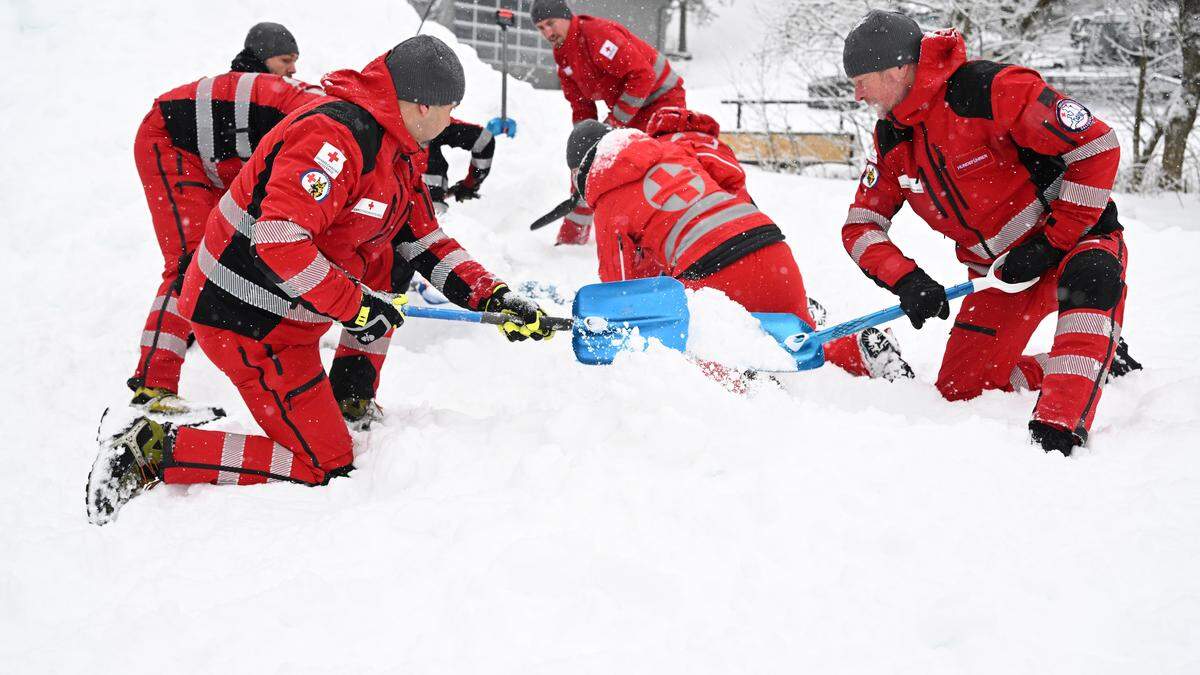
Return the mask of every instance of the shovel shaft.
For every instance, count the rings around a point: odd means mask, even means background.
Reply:
[[[838,338],[853,334],[866,328],[882,324],[903,317],[904,313],[899,304],[891,307],[857,318],[811,334],[807,337],[808,342],[820,345]],[[947,300],[952,300],[969,294],[974,291],[974,282],[970,281],[946,289]]]
[[[408,317],[423,318],[478,323],[493,325],[502,325],[506,323],[520,323],[519,319],[513,315],[494,312],[475,312],[467,310],[448,308],[420,306],[407,306],[404,313]],[[542,319],[543,325],[554,330],[570,330],[574,324],[573,318],[547,317]]]

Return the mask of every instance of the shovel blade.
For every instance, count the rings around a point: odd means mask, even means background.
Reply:
[[[820,343],[812,342],[806,338],[815,330],[796,315],[789,313],[753,313],[763,330],[773,337],[796,361],[796,369],[800,371],[818,368],[824,364],[824,352]]]
[[[578,362],[595,365],[611,363],[620,351],[632,349],[644,349],[645,339],[656,339],[669,348],[681,351],[686,350],[689,316],[683,284],[671,277],[654,277],[643,279],[587,285],[578,290],[573,305],[573,349]],[[630,340],[635,329],[642,340]]]

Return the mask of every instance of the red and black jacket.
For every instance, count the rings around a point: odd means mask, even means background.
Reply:
[[[931,227],[954,241],[958,258],[976,273],[984,273],[999,256],[1037,231],[1043,229],[1052,245],[1066,252],[1095,227],[1109,202],[1119,160],[1119,147],[1115,132],[1082,105],[1047,86],[1035,70],[987,61],[966,61],[963,39],[955,30],[927,34],[922,42],[914,86],[905,99],[875,128],[873,149],[842,231],[843,244],[856,264],[880,285],[890,288],[917,266],[889,239],[890,220],[906,201]]]
[[[600,277],[603,282],[643,276],[647,270],[659,270],[679,278],[704,278],[752,252],[784,238],[778,227],[748,199],[725,191],[687,147],[657,140],[635,130],[617,130],[606,135],[599,143],[587,172],[584,190],[587,203],[593,207]]]
[[[361,304],[360,282],[370,288],[387,289],[395,256],[401,257],[455,303],[475,310],[500,282],[439,227],[417,165],[423,150],[406,130],[383,56],[360,71],[337,71],[322,81],[328,94],[289,115],[266,135],[208,220],[206,232],[186,275],[179,309],[194,322],[256,338],[288,342],[315,342],[331,322],[352,319]]]
[[[609,106],[614,123],[627,127],[641,111],[669,94],[683,95],[683,80],[671,67],[665,56],[617,22],[585,15],[574,15],[564,42],[553,52],[563,93],[572,107],[573,123],[598,117],[595,101],[602,100]]]
[[[231,183],[262,138],[288,114],[321,95],[321,89],[293,79],[265,73],[234,71],[179,86],[159,96],[141,125],[145,131],[166,138],[172,146],[195,157],[200,162],[211,186],[222,190]]]

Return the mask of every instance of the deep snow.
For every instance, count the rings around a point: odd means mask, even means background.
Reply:
[[[16,1],[0,5],[0,132],[7,158],[1,309],[14,323],[0,334],[0,353],[10,354],[2,401],[9,480],[0,497],[0,672],[796,673],[1188,673],[1200,670],[1200,461],[1197,457],[1200,381],[1192,335],[1200,320],[1187,259],[1200,243],[1195,196],[1119,197],[1132,254],[1125,336],[1148,369],[1107,388],[1089,447],[1070,460],[1029,447],[1023,429],[1035,397],[991,393],[969,403],[945,403],[932,387],[948,323],[895,329],[919,379],[895,384],[853,378],[829,367],[739,396],[729,393],[676,354],[655,349],[602,368],[575,364],[565,335],[547,344],[510,345],[489,328],[411,320],[394,342],[380,395],[387,423],[358,439],[358,471],[319,490],[293,486],[160,488],[131,503],[111,527],[88,526],[81,503],[100,411],[121,400],[160,263],[130,153],[135,128],[156,93],[224,67],[250,23],[268,18],[289,24],[301,44],[300,76],[312,82],[332,67],[359,67],[412,32],[418,19],[404,2],[243,2],[220,7],[131,0],[120,4]],[[552,248],[553,228],[530,234],[526,224],[565,195],[562,155],[570,115],[558,94],[516,84],[509,92],[522,135],[502,142],[482,201],[453,206],[443,224],[485,263],[513,282],[535,280],[571,289],[596,278],[591,248]],[[750,171],[751,192],[787,233],[810,288],[835,321],[886,305],[892,298],[858,273],[841,248],[838,233],[854,183]],[[230,384],[195,350],[184,369],[185,395],[230,408],[229,429],[255,429]],[[906,213],[892,230],[905,248],[946,284],[963,278],[948,244]],[[498,77],[462,48],[469,92],[459,116],[483,121],[497,113]]]

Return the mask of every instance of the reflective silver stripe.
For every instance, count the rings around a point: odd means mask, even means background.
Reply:
[[[1058,198],[1062,189],[1063,179],[1063,175],[1059,175],[1046,190],[1044,196],[1047,201],[1052,201]]]
[[[673,266],[685,252],[689,248],[704,236],[718,228],[738,218],[758,213],[758,209],[753,204],[744,203],[731,206],[714,214],[704,217],[683,237],[670,260]]]
[[[1086,185],[1064,180],[1058,199],[1071,202],[1085,206],[1097,208],[1103,208],[1107,205],[1111,190]]]
[[[471,154],[477,154],[483,151],[492,140],[494,135],[487,129],[482,129],[479,136],[471,149]]]
[[[886,233],[892,225],[892,221],[888,218],[874,211],[868,209],[857,207],[851,207],[845,222],[846,225],[860,223],[873,223],[879,225]]]
[[[197,264],[207,279],[223,290],[244,302],[260,309],[297,322],[319,324],[328,323],[333,320],[299,306],[294,307],[285,299],[268,291],[250,280],[246,279],[219,263],[207,249],[206,244],[202,241],[196,253]]]
[[[704,197],[699,200],[690,207],[679,217],[665,239],[663,250],[665,259],[671,260],[671,252],[675,250],[677,241],[686,227],[701,214],[709,210],[734,199],[733,195],[722,191],[718,191]]]
[[[647,97],[647,103],[652,103],[672,89],[678,84],[680,78],[676,73],[672,71],[658,88]]]
[[[1010,375],[1010,383],[1015,391],[1028,390],[1029,386],[1027,379],[1022,370],[1018,367],[1014,366],[1012,373]]]
[[[339,342],[339,347],[362,353],[381,355],[386,355],[391,339],[391,335],[386,335],[368,344],[362,344],[349,333],[343,330]]]
[[[891,243],[890,239],[885,232],[878,230],[869,230],[861,235],[855,242],[850,251],[850,255],[856,265],[861,265],[860,260],[870,246],[881,243]]]
[[[425,184],[431,187],[446,187],[448,180],[445,176],[441,176],[432,174],[423,174],[422,178]]]
[[[398,245],[399,254],[409,262],[426,251],[434,244],[449,238],[439,227],[414,242],[405,242]]]
[[[662,53],[657,53],[655,62],[653,67],[654,67],[655,80],[662,76],[668,64],[667,58]]]
[[[272,448],[272,453],[268,472],[278,476],[291,477],[292,465],[295,455],[285,447],[275,443]]]
[[[969,269],[982,276],[986,276],[991,268],[988,266],[969,262],[965,262],[964,265],[968,267]]]
[[[635,109],[642,107],[646,102],[646,98],[640,97],[635,97],[627,93],[622,93],[619,98],[619,102]]]
[[[594,214],[582,214],[572,211],[565,216],[565,219],[580,225],[591,225],[593,222]]]
[[[1037,223],[1043,211],[1042,205],[1039,200],[1034,200],[1024,208],[1002,227],[999,233],[987,240],[987,246],[993,255],[989,255],[987,249],[981,244],[976,244],[967,249],[981,258],[989,259],[996,257],[1022,236],[1031,230]]]
[[[230,433],[225,433],[220,460],[220,466],[232,468],[242,468],[244,464],[244,452],[246,437],[240,434]],[[241,474],[233,471],[218,471],[217,484],[226,485],[236,485]]]
[[[322,282],[330,271],[330,264],[323,254],[318,252],[312,262],[303,270],[291,278],[280,282],[279,286],[292,297],[298,297],[310,291]]]
[[[222,215],[230,225],[238,232],[249,238],[253,239],[254,233],[254,227],[255,219],[243,209],[237,205],[230,193],[226,192],[219,202],[219,208]]]
[[[636,113],[628,113],[618,107],[614,107],[611,111],[612,116],[622,123],[627,124],[633,117]]]
[[[1108,133],[1070,151],[1063,154],[1062,158],[1068,165],[1094,156],[1110,150],[1119,148],[1119,143],[1115,129],[1111,129]]]
[[[489,169],[492,163],[492,158],[472,158],[471,163],[474,166],[480,169]]]
[[[186,340],[170,334],[159,331],[143,331],[140,344],[146,347],[156,346],[156,348],[168,351],[182,358],[186,356],[187,344]]]
[[[236,87],[234,105],[235,137],[237,155],[244,160],[250,158],[252,151],[249,132],[250,122],[249,117],[253,85],[258,73],[244,73],[240,75]]]
[[[449,275],[458,265],[471,261],[470,255],[465,251],[460,249],[452,251],[435,265],[429,280],[439,291],[443,290],[447,279]]]
[[[151,313],[162,311],[183,318],[178,309],[178,299],[174,296],[159,296],[154,299],[151,310]]]
[[[295,223],[290,221],[278,220],[266,220],[253,223],[253,235],[251,239],[253,244],[289,243],[311,239],[311,233]]]
[[[1102,362],[1090,357],[1074,355],[1049,356],[1045,371],[1045,376],[1060,375],[1073,375],[1096,380],[1103,368]]]
[[[1049,355],[1045,353],[1041,353],[1033,356],[1033,358],[1041,369],[1044,375],[1048,367]]]
[[[1083,311],[1060,315],[1057,324],[1056,335],[1075,333],[1089,334],[1116,338],[1120,333],[1120,325],[1115,323],[1107,314]]]
[[[224,189],[224,185],[220,180],[215,161],[215,144],[212,97],[213,78],[204,78],[198,83],[196,97],[195,110],[197,137],[197,147],[203,167],[207,176],[214,186]]]

